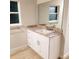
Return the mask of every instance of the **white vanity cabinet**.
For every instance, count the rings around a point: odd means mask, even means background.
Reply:
[[[35,32],[29,29],[27,29],[27,34],[28,46],[29,46],[36,52],[44,59],[57,59],[59,56],[60,42],[60,36],[57,36],[57,35],[53,37],[47,37],[38,33]]]

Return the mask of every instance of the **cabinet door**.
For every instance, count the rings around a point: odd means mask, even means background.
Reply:
[[[32,37],[31,39],[32,35],[31,33],[28,29],[27,31],[27,37],[28,45],[32,45],[33,44]]]
[[[49,38],[34,32],[30,30],[29,29],[27,34],[28,38],[28,45],[41,56],[45,59],[48,59],[49,47]]]
[[[50,51],[49,49],[50,53],[49,59],[56,59],[60,56],[59,55],[60,50],[59,52],[60,48],[60,36],[57,35],[51,38],[50,39]]]
[[[39,36],[38,33],[36,33],[30,30],[27,30],[27,36],[28,44],[33,50],[39,54],[40,54],[40,41],[38,40]]]
[[[48,56],[49,52],[49,38],[42,36],[41,37],[39,40],[40,40],[40,44],[41,48],[40,47],[41,51],[41,55],[44,59],[48,59],[49,54]]]

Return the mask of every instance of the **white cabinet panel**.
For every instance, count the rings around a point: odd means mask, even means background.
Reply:
[[[49,59],[58,59],[59,55],[60,45],[60,37],[58,36],[54,36],[56,37],[50,38],[50,51],[49,49],[50,53]]]
[[[57,59],[59,56],[59,52],[60,44],[59,46],[60,42],[60,36],[53,34],[51,35],[55,35],[55,36],[51,38],[49,37],[44,36],[38,33],[34,32],[33,31],[28,29],[27,31],[27,35],[28,45],[35,51],[44,59]]]
[[[35,36],[37,41],[37,45],[41,46],[40,47],[39,50],[40,48],[40,54],[44,59],[48,59],[48,55],[49,45],[49,38],[44,36],[37,33],[36,34],[38,35]]]
[[[49,47],[49,39],[45,37],[43,37],[40,39],[41,45],[41,49],[40,47],[41,51],[41,55],[45,58],[43,59],[48,59],[48,55]]]
[[[28,45],[30,45],[30,47],[34,49],[36,52],[40,54],[40,40],[39,42],[37,33],[31,32],[33,31],[28,30],[27,33],[27,35]]]

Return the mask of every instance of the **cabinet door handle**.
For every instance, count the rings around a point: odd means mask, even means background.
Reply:
[[[37,45],[39,46],[40,45],[40,41],[38,39],[37,41]]]

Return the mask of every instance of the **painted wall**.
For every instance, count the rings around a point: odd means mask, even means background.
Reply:
[[[37,23],[36,14],[36,0],[20,0],[20,3],[21,15],[22,24],[26,26],[29,25],[36,24]]]
[[[69,51],[69,20],[68,16],[69,18],[68,11],[68,4],[69,4],[68,0],[64,0],[64,4],[63,15],[62,19],[63,19],[62,23],[62,27],[64,38],[65,39],[61,40],[61,45],[60,52],[60,56],[63,57],[64,55],[64,58],[68,57]]]
[[[27,45],[26,42],[27,42],[26,39],[26,34],[24,30],[20,29],[13,29],[15,30],[11,30],[10,37],[10,46],[11,50],[15,49],[16,48],[22,47]]]
[[[36,14],[36,0],[17,0],[21,3],[20,4],[21,18],[22,24],[23,26],[32,25],[37,23],[37,21],[36,17],[37,19]],[[11,40],[10,47],[11,45],[10,49],[13,50],[17,48],[22,47],[27,45],[26,42],[27,42],[26,37],[26,32],[23,32],[26,30],[23,30],[19,28],[20,29],[16,29],[10,30],[11,34],[10,32],[11,37],[10,35],[10,42]]]
[[[65,55],[69,54],[69,28],[68,19],[67,22],[66,28],[65,39],[65,45],[64,50],[64,54],[67,54]]]
[[[64,56],[67,56],[69,53],[69,18],[68,11],[69,1],[67,0],[64,1],[64,5],[63,18],[63,26],[62,27],[65,38],[65,42],[64,51]]]

